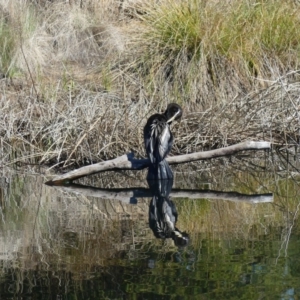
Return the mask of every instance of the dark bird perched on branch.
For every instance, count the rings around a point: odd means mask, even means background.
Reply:
[[[149,167],[147,179],[169,179],[173,178],[173,173],[165,159],[171,149],[173,142],[173,136],[170,130],[170,125],[172,121],[180,119],[182,115],[182,108],[178,104],[174,103],[170,103],[167,108],[164,114],[155,114],[151,116],[148,120],[144,128],[144,139],[145,147],[147,155],[151,162]]]

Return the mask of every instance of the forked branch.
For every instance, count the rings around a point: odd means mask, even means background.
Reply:
[[[120,170],[140,170],[148,167],[150,162],[149,159],[135,159],[133,154],[129,153],[108,161],[105,161],[83,167],[55,177],[50,181],[46,184],[53,185],[67,183],[71,182],[82,177],[105,171]],[[178,164],[201,160],[214,158],[224,156],[232,155],[240,151],[247,150],[257,150],[270,149],[270,142],[262,141],[258,142],[254,141],[246,141],[241,143],[218,149],[175,156],[166,158],[170,165],[174,164]]]

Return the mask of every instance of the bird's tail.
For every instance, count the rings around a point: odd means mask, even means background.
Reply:
[[[160,162],[161,163],[155,164],[150,164],[148,171],[147,180],[160,180],[173,179],[173,173],[167,161],[165,159]]]

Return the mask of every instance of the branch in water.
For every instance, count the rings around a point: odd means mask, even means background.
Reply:
[[[150,162],[149,159],[135,159],[133,154],[129,153],[108,161],[105,161],[83,167],[55,177],[50,181],[47,182],[47,184],[52,185],[57,185],[69,182],[86,176],[105,171],[122,170],[140,170],[148,167]],[[207,159],[215,158],[223,156],[232,155],[240,151],[247,150],[257,150],[270,149],[271,147],[270,142],[262,141],[258,142],[254,141],[246,141],[241,143],[218,149],[207,151],[202,152],[198,152],[170,157],[166,159],[170,165],[174,164],[178,164],[190,162]]]

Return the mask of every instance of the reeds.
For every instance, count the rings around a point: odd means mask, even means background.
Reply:
[[[42,2],[2,0],[0,4],[1,87],[0,112],[2,117],[0,123],[0,161],[4,164],[11,164],[18,161],[63,166],[80,165],[114,157],[133,150],[140,156],[144,156],[142,130],[148,115],[164,110],[168,102],[177,102],[184,106],[184,117],[180,125],[174,126],[175,142],[173,153],[184,153],[225,146],[247,139],[258,140],[264,139],[276,143],[288,145],[299,143],[299,83],[300,15],[297,4],[292,1],[200,1],[193,0],[163,1],[126,1],[120,4],[115,1],[92,1],[69,4],[64,1]]]

